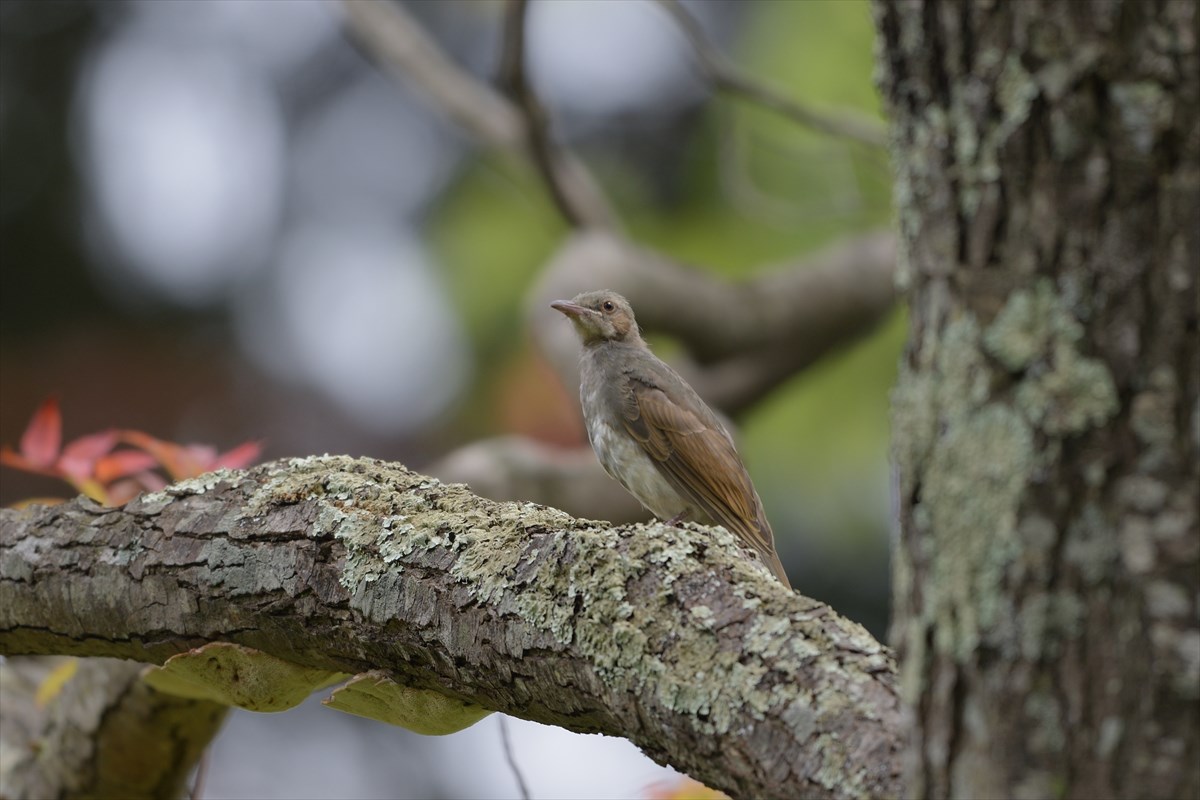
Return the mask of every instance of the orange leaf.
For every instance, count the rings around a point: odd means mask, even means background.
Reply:
[[[209,445],[196,444],[182,445],[160,440],[141,431],[125,430],[120,433],[121,440],[150,454],[164,467],[174,481],[199,475],[219,467],[237,468],[253,462],[260,453],[261,443],[247,442],[219,456],[216,449]]]
[[[120,435],[123,441],[152,455],[166,470],[175,481],[197,475],[205,470],[200,469],[193,455],[183,446],[162,440],[140,431],[132,430],[123,430]]]
[[[118,436],[116,430],[111,429],[76,439],[65,446],[57,462],[57,466],[61,472],[75,480],[80,480],[91,477],[99,459],[110,451],[117,444]]]
[[[728,800],[728,796],[721,792],[711,789],[687,776],[682,776],[674,781],[668,780],[657,782],[646,788],[648,800]]]
[[[218,457],[215,462],[214,468],[240,469],[255,463],[261,453],[262,442],[250,441],[237,446]]]
[[[52,395],[46,399],[35,412],[20,441],[20,452],[29,462],[43,469],[50,468],[58,455],[61,442],[61,415],[57,397]]]
[[[94,470],[94,477],[101,482],[106,484],[129,475],[151,469],[159,463],[153,455],[140,450],[120,450],[107,455],[97,461]]]

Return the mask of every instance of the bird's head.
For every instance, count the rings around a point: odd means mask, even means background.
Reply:
[[[581,293],[570,301],[558,300],[551,303],[551,307],[566,315],[574,325],[586,346],[606,342],[641,341],[640,333],[628,300],[613,291],[600,290]]]

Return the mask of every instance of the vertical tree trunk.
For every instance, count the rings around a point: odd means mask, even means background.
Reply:
[[[901,657],[903,691],[912,711],[906,778],[913,797],[1193,797],[1200,793],[1200,630],[1198,624],[1200,421],[1197,317],[1200,249],[1200,64],[1197,57],[1198,4],[1190,0],[935,2],[876,0],[881,86],[892,113],[903,275],[911,306],[910,342],[894,402],[894,451],[902,492],[902,535],[896,553],[894,641]]]

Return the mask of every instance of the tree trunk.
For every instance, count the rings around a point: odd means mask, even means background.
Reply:
[[[1198,4],[1191,2],[877,2],[881,87],[892,114],[903,277],[911,304],[911,335],[894,401],[894,454],[901,485],[901,540],[896,550],[894,642],[899,646],[903,700],[911,708],[905,769],[910,795],[974,797],[1193,797],[1200,793],[1200,648],[1197,607],[1200,428],[1197,303],[1200,226],[1200,66],[1197,59]]]

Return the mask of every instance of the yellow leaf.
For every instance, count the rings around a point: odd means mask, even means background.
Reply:
[[[323,702],[334,709],[400,726],[422,735],[446,735],[469,727],[493,712],[487,709],[459,699],[449,697],[434,690],[408,687],[398,683],[378,670],[357,675]]]
[[[78,667],[78,659],[72,657],[51,671],[36,689],[35,700],[36,704],[39,708],[43,708],[58,695],[67,682],[76,674]]]

